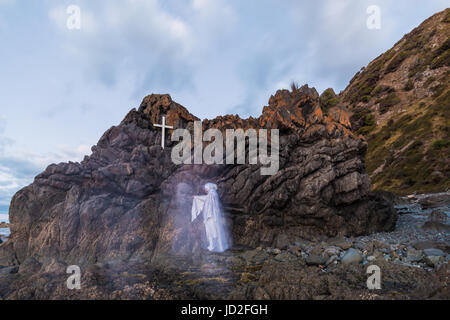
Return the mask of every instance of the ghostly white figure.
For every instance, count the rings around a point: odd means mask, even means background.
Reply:
[[[206,234],[208,242],[208,250],[215,252],[222,252],[228,249],[230,245],[224,225],[222,212],[220,208],[219,198],[217,192],[217,185],[212,183],[208,183],[203,186],[207,195],[198,196],[194,196],[192,208],[192,222],[203,212],[203,220],[205,227]]]

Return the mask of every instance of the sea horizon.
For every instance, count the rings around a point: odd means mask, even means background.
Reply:
[[[0,213],[0,222],[5,222],[9,223],[9,214],[7,213]]]

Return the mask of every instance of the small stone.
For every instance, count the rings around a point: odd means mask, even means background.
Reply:
[[[343,237],[338,237],[330,239],[328,241],[329,245],[330,244],[341,248],[345,250],[346,250],[352,247],[352,242]]]
[[[423,256],[422,252],[421,250],[417,250],[411,247],[409,247],[407,252],[406,259],[404,259],[408,262],[418,262],[422,260]]]
[[[420,241],[413,244],[413,247],[418,250],[422,250],[426,249],[433,248],[437,245],[435,244],[437,243],[430,241],[426,240],[428,241]]]
[[[444,223],[439,222],[435,221],[426,221],[422,227],[424,230],[433,231],[439,232],[450,231],[450,226]]]
[[[450,201],[450,194],[444,193],[446,194],[433,194],[419,200],[419,202],[423,209],[436,208],[441,207],[445,207]]]
[[[267,252],[272,254],[277,255],[281,253],[281,250],[277,248],[269,248],[268,250],[267,248]]]
[[[439,209],[440,210],[432,210],[434,211],[430,214],[429,221],[444,223],[446,223],[447,219],[447,215],[446,214],[443,210]]]
[[[287,235],[282,233],[280,234],[279,234],[274,242],[274,246],[279,249],[286,249],[289,245],[289,239]]]
[[[373,256],[368,256],[367,259],[368,262],[374,262],[376,259],[376,257],[372,255]]]
[[[290,252],[295,255],[297,256],[301,256],[300,255],[302,251],[300,247],[301,246],[297,246],[293,245],[295,246],[290,246],[289,248],[289,252]]]
[[[357,249],[363,251],[365,247],[367,245],[361,242],[357,242],[353,244],[353,247]]]
[[[361,254],[356,250],[352,248],[351,248],[347,250],[341,260],[342,263],[344,264],[361,263],[363,260],[363,258]]]
[[[243,266],[241,265],[245,264],[243,260],[242,259],[238,257],[232,256],[233,257],[229,257],[224,261],[228,264],[230,264],[234,266]]]
[[[438,263],[444,260],[442,256],[426,256],[425,259],[426,264],[431,267],[435,267]]]
[[[333,263],[336,262],[337,264],[338,256],[336,255],[331,256],[326,262],[325,265],[328,266]]]
[[[293,259],[294,257],[293,255],[287,252],[282,252],[274,257],[274,259],[280,262],[285,262]]]
[[[339,255],[341,250],[340,248],[335,246],[330,246],[332,247],[327,247],[324,251],[324,253],[328,255],[328,256]]]
[[[444,252],[442,250],[434,248],[431,248],[423,250],[423,253],[427,256],[445,256]]]
[[[258,252],[251,260],[251,262],[257,264],[261,264],[268,258],[268,254],[265,252],[261,250],[262,251]]]
[[[246,261],[249,262],[258,252],[258,250],[251,250],[247,251],[241,254],[241,258]]]
[[[319,255],[310,254],[306,259],[306,260],[307,265],[324,265],[327,261],[328,260],[324,257]]]

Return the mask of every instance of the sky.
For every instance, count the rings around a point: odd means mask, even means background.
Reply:
[[[189,0],[183,1],[159,0],[0,0],[0,213],[7,213],[12,194],[32,182],[34,177],[52,163],[81,161],[107,129],[119,123],[130,109],[138,107],[144,96],[153,93],[170,93],[172,98],[200,118],[210,118],[229,113],[243,117],[258,116],[271,95],[294,81],[301,85],[307,83],[321,92],[330,86],[338,92],[344,89],[354,74],[396,43],[400,38],[433,14],[450,6],[450,0],[398,0],[394,1],[336,0],[297,1],[291,0]],[[375,4],[380,10],[380,29],[369,29],[367,8]],[[80,28],[67,28],[74,17],[73,5],[79,9]]]

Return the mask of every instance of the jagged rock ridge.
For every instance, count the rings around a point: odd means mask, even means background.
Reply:
[[[189,223],[191,196],[199,193],[204,182],[212,181],[218,184],[220,197],[227,212],[235,244],[255,246],[263,244],[269,245],[287,238],[362,234],[394,228],[396,212],[380,195],[369,194],[369,179],[365,172],[364,155],[368,144],[350,131],[348,117],[343,109],[337,109],[324,116],[318,102],[318,93],[305,86],[293,92],[281,90],[271,97],[260,118],[241,119],[237,116],[226,116],[203,121],[203,128],[278,128],[280,132],[280,171],[272,176],[261,176],[258,165],[174,165],[170,157],[170,149],[176,143],[169,141],[165,150],[160,147],[161,131],[151,125],[160,121],[161,115],[166,115],[168,122],[177,126],[191,129],[196,118],[167,95],[150,95],[145,98],[138,110],[131,110],[120,125],[110,128],[92,149],[92,154],[79,163],[53,164],[35,178],[31,185],[21,190],[13,197],[10,209],[11,239],[2,247],[3,259],[15,264],[21,264],[31,257],[39,257],[41,263],[47,259],[54,258],[77,264],[86,264],[118,258],[147,257],[154,258],[166,252],[190,254],[198,250],[201,233],[199,226]]]

